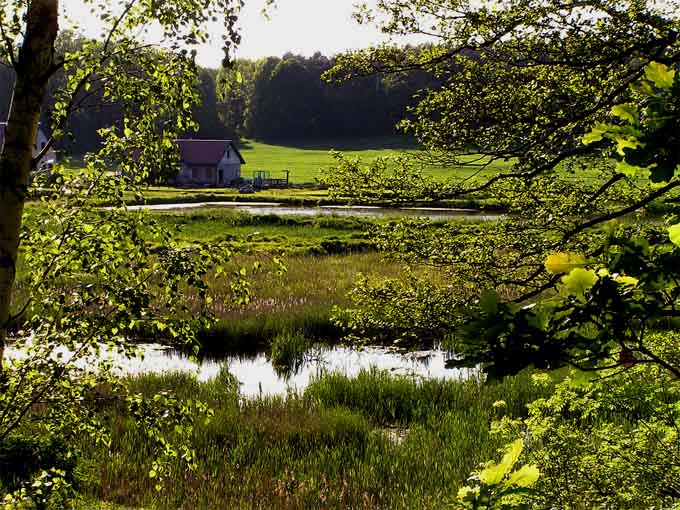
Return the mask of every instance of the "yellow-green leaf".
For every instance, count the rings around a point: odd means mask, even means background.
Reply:
[[[510,444],[503,458],[499,464],[490,465],[479,473],[479,478],[485,485],[497,485],[509,474],[517,461],[523,449],[523,441],[519,439]]]
[[[546,258],[545,267],[551,274],[561,274],[570,272],[574,268],[582,266],[585,264],[585,258],[583,255],[563,252],[559,252],[550,255]]]
[[[677,246],[680,246],[680,224],[675,225],[668,228],[669,235],[671,242]]]
[[[639,121],[639,114],[636,108],[633,104],[628,103],[624,104],[617,105],[612,108],[612,114],[617,117],[632,124],[637,124]]]
[[[614,138],[617,144],[617,151],[620,156],[625,156],[625,148],[635,149],[639,147],[643,147],[645,145],[635,137],[624,135],[616,135]]]
[[[458,499],[462,501],[473,501],[478,496],[480,491],[479,487],[470,487],[467,486],[460,488],[457,494]]]
[[[645,68],[645,75],[648,80],[654,83],[655,86],[661,89],[668,90],[672,88],[675,77],[676,71],[661,63],[655,62],[650,62]]]
[[[629,177],[634,177],[641,176],[645,173],[649,172],[649,168],[632,165],[623,160],[617,163],[617,172],[621,173]]]
[[[507,484],[516,487],[523,487],[525,488],[530,487],[536,483],[540,475],[540,471],[536,465],[526,465],[512,473],[508,479]]]
[[[602,140],[605,134],[608,132],[609,128],[607,125],[601,123],[597,123],[592,129],[589,133],[587,133],[583,136],[582,141],[585,145],[588,145]]]
[[[627,276],[619,276],[615,278],[615,282],[625,285],[633,286],[634,287],[638,285],[639,281],[639,280],[633,277]]]
[[[599,279],[595,271],[582,268],[575,268],[568,274],[563,277],[562,282],[569,294],[579,296],[583,296],[586,291],[593,287],[598,280]]]

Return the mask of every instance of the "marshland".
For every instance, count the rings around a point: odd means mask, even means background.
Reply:
[[[680,505],[680,209],[680,3],[676,0],[513,1],[387,0],[372,1],[218,0],[8,0],[0,10],[0,501],[3,510],[299,509],[612,510],[677,509]]]

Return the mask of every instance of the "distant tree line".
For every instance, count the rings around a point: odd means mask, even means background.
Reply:
[[[281,58],[272,57],[257,61],[240,60],[230,69],[221,68],[217,75],[218,99],[222,103],[221,116],[225,123],[241,135],[253,138],[342,137],[388,135],[395,134],[395,125],[405,116],[407,108],[421,91],[434,87],[436,83],[432,75],[421,70],[409,71],[388,76],[370,75],[342,83],[327,83],[321,76],[336,64],[336,60],[317,53],[310,58],[289,54]]]
[[[195,117],[200,127],[197,133],[186,133],[187,138],[234,138],[277,139],[380,136],[395,134],[396,125],[406,114],[408,106],[414,104],[419,93],[437,85],[432,75],[420,70],[404,72],[387,76],[370,75],[342,83],[327,83],[321,76],[335,65],[336,60],[317,53],[312,58],[289,54],[282,58],[274,57],[258,60],[238,60],[228,69],[199,68],[197,85],[203,99],[202,105],[196,108]],[[96,150],[101,142],[98,130],[121,121],[121,105],[104,97],[96,89],[88,92],[77,111],[70,117],[65,136],[55,145],[58,150],[71,155],[80,155]],[[4,121],[8,115],[14,81],[14,71],[9,67],[0,65],[0,120]],[[63,32],[56,43],[62,53],[75,52],[89,42],[70,32]],[[64,72],[55,74],[50,83],[44,119],[59,100],[54,94],[64,85]]]

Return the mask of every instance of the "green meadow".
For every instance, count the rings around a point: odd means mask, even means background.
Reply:
[[[219,201],[238,202],[277,202],[301,205],[326,205],[347,203],[346,199],[331,199],[327,191],[321,184],[322,171],[331,171],[337,164],[332,155],[333,150],[340,152],[348,159],[358,158],[366,165],[377,158],[407,157],[415,169],[425,176],[444,181],[464,181],[466,185],[482,182],[495,174],[511,172],[514,161],[495,160],[480,168],[478,155],[472,154],[459,159],[474,166],[459,166],[426,160],[426,154],[413,140],[406,137],[394,136],[388,137],[348,139],[323,139],[311,141],[303,139],[269,141],[241,140],[240,150],[246,161],[240,172],[244,179],[252,180],[257,172],[266,172],[271,178],[282,179],[288,170],[291,185],[290,189],[266,189],[253,194],[240,194],[236,188],[178,188],[167,186],[151,186],[144,191],[144,202],[150,204],[214,202]],[[558,175],[567,180],[576,179],[599,187],[604,177],[595,169],[581,168],[575,174],[565,163],[558,167]],[[462,207],[498,206],[482,197],[448,201],[446,205]],[[77,159],[65,163],[67,172],[77,172],[83,163]],[[130,203],[137,203],[137,199],[130,195]]]
[[[470,168],[461,169],[439,164],[429,164],[422,160],[424,153],[414,141],[407,137],[389,137],[354,139],[333,139],[308,141],[304,140],[258,141],[244,140],[240,149],[247,163],[242,169],[242,176],[249,179],[259,170],[269,171],[272,178],[282,178],[286,170],[290,171],[291,182],[295,184],[317,182],[322,170],[332,169],[336,163],[330,151],[338,151],[348,158],[359,158],[366,163],[378,157],[389,158],[405,156],[413,159],[415,167],[422,170],[425,175],[440,178],[452,177],[469,178],[477,171]],[[511,167],[509,162],[495,162],[476,177],[490,174],[494,172],[507,170]],[[472,160],[474,156],[467,158]]]

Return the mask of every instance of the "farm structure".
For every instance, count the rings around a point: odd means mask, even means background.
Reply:
[[[261,170],[254,172],[253,183],[254,188],[259,189],[268,189],[272,188],[285,189],[289,187],[290,175],[290,171],[286,170],[283,171],[285,178],[273,178],[270,172]]]
[[[55,163],[57,158],[56,151],[52,148],[50,148],[40,161],[36,162],[35,169],[38,171],[50,171]],[[39,127],[36,142],[33,148],[33,153],[34,159],[47,146],[49,139],[41,128]],[[4,146],[7,123],[0,123],[0,149]]]
[[[175,178],[175,184],[186,186],[204,186],[225,187],[237,183],[241,176],[241,166],[246,162],[235,145],[231,140],[212,140],[186,139],[176,141],[180,152],[181,170]]]

